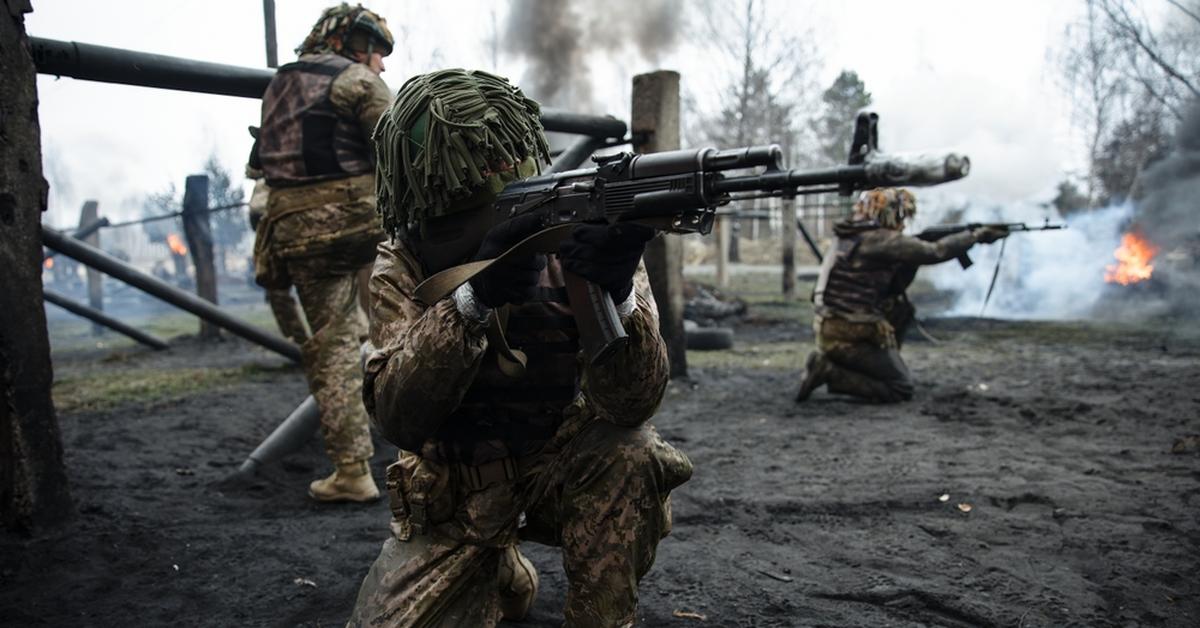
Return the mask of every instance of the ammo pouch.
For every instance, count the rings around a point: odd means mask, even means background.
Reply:
[[[287,288],[291,283],[286,272],[287,260],[311,257],[335,258],[339,264],[351,267],[366,265],[376,257],[376,245],[385,238],[377,213],[373,174],[333,180],[298,187],[272,188],[268,202],[266,215],[256,231],[255,254],[256,283],[268,288]]]

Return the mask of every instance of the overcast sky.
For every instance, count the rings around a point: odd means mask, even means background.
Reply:
[[[952,148],[971,155],[973,175],[924,197],[1004,202],[1022,199],[1047,200],[1066,171],[1078,171],[1083,163],[1078,140],[1070,131],[1070,108],[1057,86],[1051,52],[1068,21],[1078,15],[1080,3],[1069,1],[954,2],[950,1],[901,2],[855,0],[843,2],[785,3],[777,8],[780,21],[813,25],[822,65],[818,83],[826,86],[843,67],[856,70],[865,82],[881,118],[881,144],[885,150]],[[211,152],[232,170],[241,171],[250,143],[245,127],[259,122],[259,101],[255,100],[38,77],[45,171],[52,185],[48,223],[57,226],[75,225],[82,200],[100,199],[101,213],[115,219],[138,215],[138,198],[198,171]],[[261,3],[249,0],[146,0],[134,1],[36,0],[26,23],[28,34],[247,66],[265,66]],[[386,17],[397,35],[397,52],[388,58],[384,78],[394,91],[408,75],[438,66],[493,68],[490,41],[495,23],[502,29],[508,7],[502,2],[385,0],[365,3]],[[705,107],[714,106],[712,61],[699,43],[684,43],[656,60],[639,59],[631,47],[628,55],[598,54],[589,59],[594,94],[605,112],[628,118],[629,78],[657,67],[680,70],[687,90]],[[281,0],[276,4],[280,62],[287,62],[327,1]],[[522,60],[500,55],[495,69],[519,82],[529,66]],[[686,12],[698,8],[685,1]]]

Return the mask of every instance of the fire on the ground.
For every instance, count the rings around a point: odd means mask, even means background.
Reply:
[[[181,237],[178,234],[172,233],[167,236],[167,243],[170,249],[175,255],[184,256],[188,254],[188,250]]]
[[[1113,254],[1118,263],[1106,265],[1105,282],[1126,285],[1137,283],[1151,278],[1154,268],[1152,261],[1160,249],[1136,230],[1123,235],[1121,243]]]

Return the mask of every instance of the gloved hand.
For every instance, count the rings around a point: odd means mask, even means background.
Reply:
[[[495,263],[486,270],[472,278],[469,282],[477,300],[485,306],[493,308],[509,303],[516,304],[524,303],[533,297],[540,273],[546,267],[546,259],[543,253],[511,257]],[[485,236],[474,259],[479,260],[495,258],[513,246],[539,230],[541,226],[539,217],[526,213],[493,226]]]
[[[576,226],[569,237],[560,243],[559,254],[563,269],[571,272],[605,289],[618,304],[626,300],[633,289],[632,280],[642,256],[647,242],[654,237],[655,229],[635,223],[621,223],[614,225],[585,223]]]
[[[1007,227],[993,226],[987,226],[976,230],[974,233],[977,242],[986,243],[992,243],[1008,236],[1010,232]]]

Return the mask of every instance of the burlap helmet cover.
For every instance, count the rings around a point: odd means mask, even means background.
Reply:
[[[916,211],[916,205],[915,196],[908,190],[904,188],[877,188],[862,192],[854,206],[854,212],[866,218],[874,220],[884,227],[895,228],[899,226],[907,219],[915,215]]]

